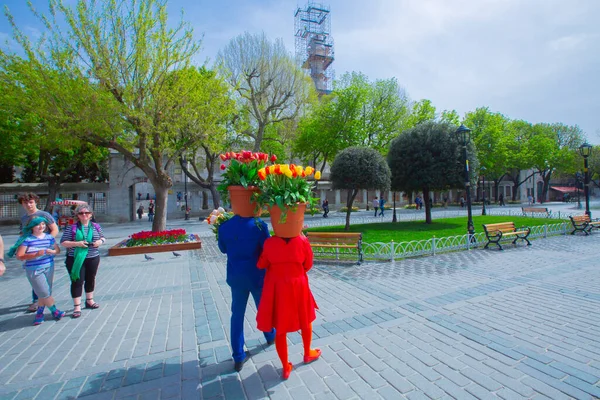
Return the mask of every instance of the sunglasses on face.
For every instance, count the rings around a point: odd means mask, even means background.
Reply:
[[[91,212],[79,212],[78,215],[90,215],[93,213]]]

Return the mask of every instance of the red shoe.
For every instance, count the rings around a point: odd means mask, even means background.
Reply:
[[[282,377],[283,380],[287,380],[289,377],[293,368],[293,367],[292,363],[288,363],[288,368],[285,367],[283,368]]]
[[[304,358],[304,363],[307,364],[311,363],[317,360],[321,355],[321,350],[317,348],[318,349],[312,349],[309,353],[309,355],[305,355]]]

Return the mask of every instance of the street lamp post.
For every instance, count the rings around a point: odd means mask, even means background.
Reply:
[[[457,129],[456,134],[458,139],[462,142],[463,150],[464,166],[465,164],[464,174],[466,194],[467,209],[468,215],[467,228],[469,236],[469,241],[472,242],[475,240],[474,235],[474,227],[472,217],[471,202],[470,183],[469,160],[468,162],[467,146],[470,140],[470,132],[472,131],[463,124]]]
[[[582,208],[580,196],[580,186],[582,179],[581,173],[580,172],[576,172],[576,180],[577,196],[577,200],[578,206],[577,204],[577,209],[581,209]]]
[[[482,194],[483,200],[482,211],[482,215],[487,215],[486,208],[486,193],[485,188],[486,190],[485,183],[485,173],[486,169],[483,165],[481,168],[481,169],[483,181]]]
[[[189,219],[188,204],[187,182],[187,172],[186,174],[188,164],[186,158],[185,160],[185,156],[182,161],[182,166],[184,170],[184,190],[185,210],[185,215],[184,219],[187,220]]]
[[[396,200],[395,191],[393,191],[393,217],[392,221],[393,223],[397,222],[396,207]]]
[[[585,212],[589,217],[591,221],[591,214],[589,206],[589,177],[588,162],[588,158],[591,154],[592,146],[586,142],[579,147],[580,154],[584,157],[584,191],[586,206],[586,210]]]

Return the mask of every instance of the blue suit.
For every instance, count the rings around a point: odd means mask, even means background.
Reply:
[[[252,294],[257,308],[261,297],[265,271],[257,268],[257,263],[265,241],[270,235],[267,225],[260,219],[241,217],[237,215],[219,226],[218,245],[221,252],[227,254],[227,283],[230,287],[232,292],[231,341],[234,361],[239,362],[245,360],[244,343],[244,335],[243,328],[245,312],[249,295]],[[264,334],[267,341],[273,341],[275,334],[274,330]]]

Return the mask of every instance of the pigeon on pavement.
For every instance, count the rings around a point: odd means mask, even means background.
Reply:
[[[176,252],[172,252],[173,254],[176,258],[181,256],[181,254]]]
[[[146,254],[144,254],[145,259],[149,261],[151,260],[155,260],[154,259],[153,257],[149,256]]]

